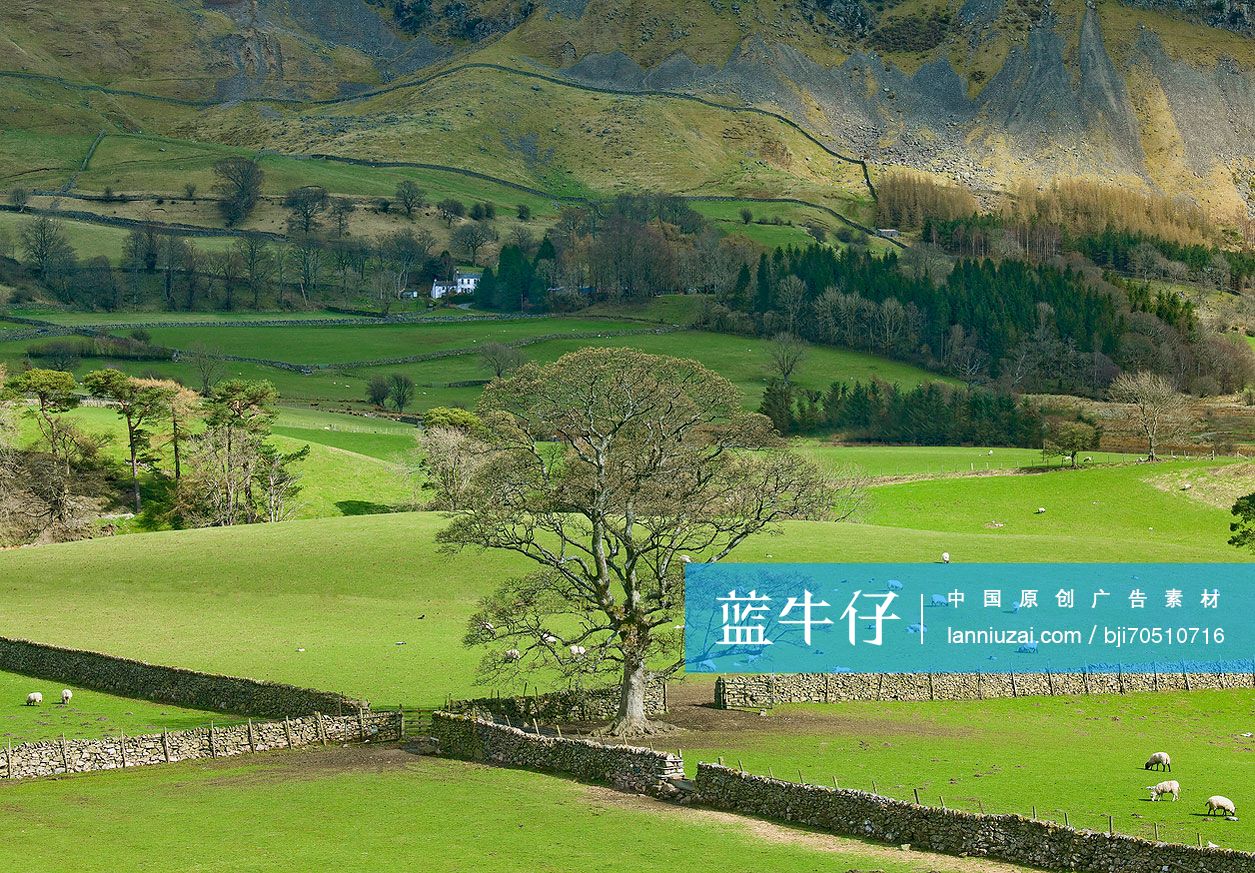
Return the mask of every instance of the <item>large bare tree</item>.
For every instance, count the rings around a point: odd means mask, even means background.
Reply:
[[[1184,397],[1169,380],[1160,375],[1148,372],[1122,373],[1110,386],[1111,399],[1118,403],[1127,404],[1127,414],[1142,432],[1147,440],[1148,460],[1157,460],[1159,443],[1180,433],[1183,426],[1182,416],[1187,402]]]
[[[614,675],[620,682],[619,712],[609,730],[619,736],[651,733],[661,727],[646,717],[646,691],[653,671],[671,672],[684,663],[680,651],[684,561],[718,561],[751,536],[785,519],[830,517],[836,492],[831,481],[815,466],[782,448],[766,417],[742,411],[737,387],[695,362],[623,349],[585,348],[544,366],[532,362],[486,388],[480,403],[488,449],[439,540],[453,550],[469,546],[510,550],[535,562],[536,572],[507,581],[483,602],[471,621],[465,642],[490,648],[480,667],[483,680],[512,682],[534,670],[581,680]]]

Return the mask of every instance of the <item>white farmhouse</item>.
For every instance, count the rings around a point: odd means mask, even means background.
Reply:
[[[473,294],[477,289],[483,273],[458,271],[452,280],[444,280],[438,279],[433,282],[431,290],[431,299],[436,300],[451,296],[466,295]]]

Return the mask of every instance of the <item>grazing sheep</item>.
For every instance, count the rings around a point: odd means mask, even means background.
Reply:
[[[73,696],[73,692],[69,689],[64,689],[61,693],[61,704],[65,705],[69,704]]]
[[[951,560],[949,552],[943,552],[941,557],[944,564],[949,564]]]
[[[1218,811],[1231,816],[1235,815],[1235,806],[1233,801],[1223,796],[1217,795],[1209,798],[1206,802],[1209,816]]]
[[[1158,801],[1162,795],[1171,794],[1174,802],[1178,800],[1180,790],[1180,786],[1178,782],[1174,780],[1160,782],[1156,785],[1147,787],[1151,794],[1150,800],[1154,801]]]
[[[507,661],[517,661],[521,659],[521,652],[517,649],[509,649],[503,654]]]
[[[26,706],[37,705],[41,705],[43,701],[42,693],[38,692],[31,692],[26,699]]]
[[[571,645],[569,648],[572,655],[576,657],[583,656],[587,651],[585,647],[578,645]]]
[[[1043,514],[1047,511],[1045,507],[1039,507],[1035,512],[1035,514]]]
[[[1172,768],[1170,755],[1165,752],[1156,752],[1149,758],[1144,767],[1145,770],[1162,769],[1171,772]]]

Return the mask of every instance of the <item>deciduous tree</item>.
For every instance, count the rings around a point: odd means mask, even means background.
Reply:
[[[479,410],[487,428],[489,452],[459,500],[462,505],[438,540],[451,549],[473,546],[515,551],[536,563],[537,572],[508,582],[482,602],[470,623],[466,643],[490,647],[481,667],[485,675],[508,681],[535,669],[556,670],[571,677],[616,674],[622,691],[612,731],[622,736],[652,732],[657,726],[646,717],[645,698],[652,664],[678,670],[683,591],[680,555],[699,561],[722,560],[747,538],[785,519],[830,515],[833,491],[828,478],[812,464],[782,449],[765,417],[743,412],[737,387],[695,362],[649,355],[629,349],[585,348],[544,366],[532,363],[485,388]]]

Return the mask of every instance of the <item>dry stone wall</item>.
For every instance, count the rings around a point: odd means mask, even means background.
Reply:
[[[111,694],[204,710],[263,718],[302,717],[314,712],[338,715],[357,711],[368,704],[339,694],[277,683],[210,674],[180,668],[161,666],[99,653],[58,647],[21,640],[0,637],[0,670]]]
[[[295,719],[221,727],[210,727],[130,737],[121,736],[87,740],[44,741],[5,747],[0,762],[0,779],[23,779],[63,774],[118,769],[196,759],[229,757],[256,752],[322,744],[376,741],[400,741],[403,737],[403,720],[400,711],[380,712],[361,711],[350,715],[326,716],[319,713]]]
[[[1156,842],[1130,837],[1075,829],[1013,815],[984,815],[917,805],[864,792],[813,786],[745,774],[719,765],[699,764],[696,781],[697,801],[711,807],[828,831],[954,855],[989,857],[1043,869],[1137,873],[1249,873],[1255,869],[1255,854]]]
[[[543,722],[597,721],[610,720],[617,715],[621,692],[617,685],[605,688],[560,691],[531,696],[491,697],[452,701],[445,707],[448,712],[489,714],[498,719],[506,718],[525,723],[534,719]],[[647,716],[663,715],[668,709],[666,681],[657,680],[650,683],[646,690],[645,707]]]
[[[581,780],[612,785],[622,790],[654,795],[670,794],[676,790],[667,781],[683,775],[682,759],[677,756],[640,747],[608,745],[589,740],[540,735],[473,716],[439,712],[433,715],[432,731],[441,754],[457,758],[522,768],[567,774]]]
[[[761,674],[720,677],[716,682],[715,704],[723,708],[768,706],[781,703],[854,701],[863,700],[967,700],[1027,696],[1057,696],[1171,691],[1255,689],[1255,673],[1185,673],[1181,672],[1135,673],[1103,673],[889,674],[817,673],[799,674]]]

